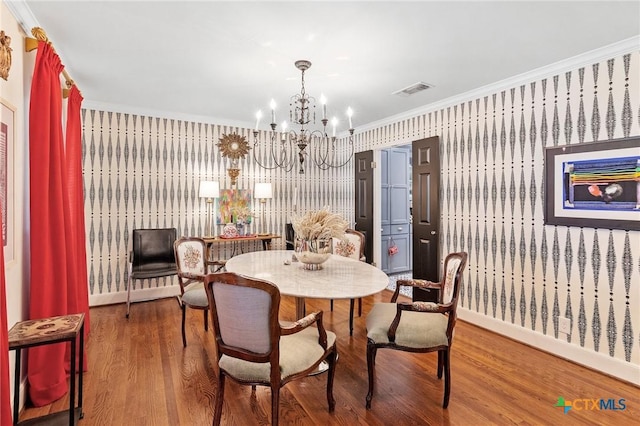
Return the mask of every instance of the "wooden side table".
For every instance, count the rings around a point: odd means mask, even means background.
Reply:
[[[202,237],[210,250],[214,244],[233,243],[233,245],[231,257],[235,256],[238,248],[238,244],[247,241],[261,241],[263,250],[272,250],[272,240],[281,238],[281,236],[276,234],[266,234],[264,235],[256,234],[227,238],[221,236],[213,237]],[[239,250],[242,254],[241,246]]]
[[[35,419],[30,419],[18,424],[19,412],[19,390],[21,366],[21,350],[26,348],[69,341],[71,345],[71,353],[69,402],[69,425],[73,426],[76,421],[76,412],[79,420],[83,417],[82,406],[83,374],[84,348],[84,313],[75,314],[18,322],[8,332],[9,350],[16,350],[15,367],[14,391],[13,425],[37,424],[45,420],[50,421],[55,417],[59,418],[65,412],[54,413]],[[78,368],[78,405],[77,411],[75,407],[76,365],[76,341],[78,337],[80,346]]]

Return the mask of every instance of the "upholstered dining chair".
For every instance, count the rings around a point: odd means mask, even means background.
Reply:
[[[332,243],[333,253],[339,255],[356,260],[362,261],[366,261],[365,250],[365,246],[366,242],[364,234],[354,229],[347,229],[345,232],[344,238],[333,238]],[[351,336],[353,332],[353,323],[355,299],[350,299],[350,321],[349,326]],[[358,316],[362,316],[362,299],[358,297]],[[333,298],[330,302],[331,311],[333,311]]]
[[[281,325],[278,318],[280,302],[280,292],[275,285],[267,281],[226,272],[206,275],[204,281],[211,312],[212,326],[215,338],[218,371],[213,424],[218,426],[221,421],[225,381],[227,376],[242,385],[267,386],[271,388],[272,425],[278,425],[280,389],[290,381],[306,377],[324,361],[328,363],[326,395],[330,412],[334,410],[333,383],[337,358],[336,337],[334,333],[325,330],[322,320],[322,311],[314,312],[289,325]]]
[[[177,232],[176,228],[162,228],[158,229],[134,229],[132,232],[132,250],[129,257],[128,279],[127,286],[127,301],[126,318],[129,318],[131,301],[130,297],[132,285],[136,280],[140,280],[165,277],[177,274],[174,250],[174,243],[177,237]]]
[[[202,238],[192,237],[184,237],[175,241],[174,245],[174,249],[181,294],[177,297],[182,312],[182,323],[181,327],[182,333],[183,347],[187,346],[185,327],[186,313],[186,307],[203,311],[205,331],[208,331],[208,301],[204,287],[204,277],[207,273],[208,257],[208,252],[206,243]]]
[[[226,264],[227,260],[220,258],[213,259],[213,257],[216,257],[216,251],[217,249],[219,253],[219,248],[214,248],[217,246],[214,244],[207,245],[208,250],[207,255],[208,256],[207,261],[207,268],[213,272],[217,272],[226,271]]]
[[[367,362],[369,386],[365,408],[370,409],[374,389],[375,371],[375,361],[377,350],[382,348],[412,352],[438,352],[437,377],[441,378],[444,370],[444,392],[443,409],[448,407],[451,382],[450,373],[450,354],[456,317],[459,290],[462,283],[462,274],[467,262],[467,252],[449,253],[445,260],[443,275],[439,283],[419,279],[399,280],[390,303],[375,303],[366,319],[367,335]],[[434,288],[439,290],[439,303],[429,302],[395,303],[398,297],[400,286],[406,286],[426,288]]]

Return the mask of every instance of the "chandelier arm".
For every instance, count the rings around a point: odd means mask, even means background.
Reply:
[[[292,131],[282,135],[284,136],[280,143],[280,162],[275,157],[275,151],[272,147],[272,155],[276,164],[280,164],[283,169],[288,172],[293,170],[296,162],[295,157],[296,152],[295,149],[295,143],[293,142],[295,139],[295,132]],[[275,143],[276,138],[272,138],[272,143],[276,144]]]
[[[342,167],[350,161],[354,153],[353,136],[350,134],[348,141],[348,147],[345,147],[344,154],[349,156],[344,161],[340,162],[337,157],[339,151],[336,147],[335,144],[338,139],[334,137],[329,138],[325,133],[323,136],[321,131],[316,131],[311,134],[315,136],[315,138],[312,145],[314,146],[312,158],[314,164],[322,170],[326,170],[330,168],[337,168]]]
[[[295,164],[295,153],[294,148],[291,142],[286,142],[288,143],[281,142],[280,153],[280,161],[276,157],[275,147],[271,152],[274,163],[288,172],[292,170]]]
[[[273,134],[270,143],[269,156],[273,159],[275,166],[269,166],[261,162],[259,158],[258,152],[262,152],[259,147],[258,131],[254,131],[254,147],[253,152],[254,156],[254,160],[259,167],[269,170],[274,170],[278,168],[281,168],[288,172],[292,170],[295,163],[296,162],[291,160],[291,154],[289,155],[290,159],[284,161],[280,161],[275,157],[274,146],[274,137]]]
[[[330,141],[325,132],[318,131],[314,131],[311,135],[312,135],[313,144],[313,160],[316,165],[319,166],[332,163],[328,160],[330,152]],[[335,149],[333,153],[335,159]],[[335,148],[335,145],[332,146]]]

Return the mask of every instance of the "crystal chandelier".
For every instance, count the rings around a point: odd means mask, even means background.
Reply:
[[[275,115],[276,104],[274,100],[271,101],[271,130],[268,142],[261,144],[259,125],[262,115],[260,110],[256,115],[256,127],[253,133],[254,138],[253,149],[254,160],[261,167],[267,169],[281,168],[288,172],[292,170],[297,161],[300,175],[305,173],[305,162],[313,162],[319,169],[324,170],[345,166],[352,157],[354,152],[353,137],[354,129],[352,125],[352,109],[348,108],[347,113],[349,124],[349,134],[348,141],[341,146],[337,143],[336,130],[338,123],[337,118],[333,117],[331,123],[333,128],[331,137],[327,133],[327,126],[328,122],[325,96],[321,96],[320,101],[322,108],[322,129],[310,129],[307,125],[315,125],[316,121],[315,104],[315,98],[308,95],[305,90],[305,71],[311,67],[311,62],[306,60],[297,60],[294,65],[301,71],[301,92],[291,97],[289,113],[289,120],[293,126],[299,126],[299,129],[287,129],[287,122],[283,120],[280,131],[275,130],[277,126]]]

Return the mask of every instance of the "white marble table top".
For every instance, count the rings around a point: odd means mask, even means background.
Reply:
[[[389,282],[388,276],[378,268],[366,263],[336,255],[332,255],[323,265],[323,269],[316,271],[305,270],[299,262],[292,262],[288,265],[284,264],[286,260],[291,261],[293,251],[276,250],[245,253],[231,258],[226,263],[226,270],[232,272],[269,281],[276,285],[282,294],[302,298],[343,299],[353,299],[377,293],[385,289]]]

